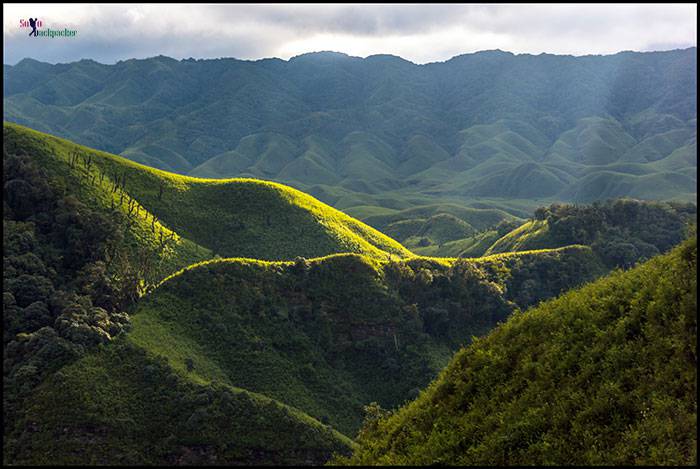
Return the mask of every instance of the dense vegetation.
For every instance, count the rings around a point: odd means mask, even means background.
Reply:
[[[697,207],[691,203],[667,202],[649,202],[627,199],[620,199],[584,205],[557,204],[536,209],[533,219],[500,238],[487,250],[486,254],[558,247],[574,244],[590,245],[608,267],[629,268],[636,263],[667,251],[685,238],[688,228],[697,220]]]
[[[51,372],[98,344],[109,341],[128,327],[128,316],[124,311],[137,297],[143,272],[119,251],[123,236],[118,217],[109,217],[51,186],[45,173],[26,155],[5,155],[3,159],[4,214],[3,225],[3,278],[4,422],[6,430],[13,427],[18,402]]]
[[[4,68],[4,118],[158,168],[199,177],[256,177],[289,183],[331,205],[357,215],[367,206],[401,210],[416,206],[448,202],[500,208],[520,217],[542,204],[558,201],[586,202],[624,196],[645,199],[696,199],[697,50],[693,49],[583,57],[521,54],[493,51],[461,55],[444,62],[418,65],[394,56],[376,55],[363,59],[329,52],[300,55],[289,60],[176,60],[162,56],[107,65],[88,60],[53,65],[28,59]]]
[[[18,464],[321,464],[333,453],[349,454],[368,402],[392,409],[417,396],[448,362],[453,353],[515,314],[519,322],[520,311],[601,276],[616,262],[600,246],[627,241],[648,256],[665,250],[682,238],[685,225],[695,214],[695,206],[624,201],[587,207],[557,205],[537,211],[535,222],[553,238],[552,249],[523,250],[527,243],[517,243],[518,252],[500,253],[475,259],[414,256],[398,242],[303,193],[275,183],[247,179],[207,180],[171,174],[6,122],[3,149],[4,463]],[[361,208],[376,223],[410,241],[429,240],[421,249],[454,247],[455,254],[480,256],[496,236],[501,244],[521,228],[522,219],[500,210],[435,203],[404,210]]]
[[[444,366],[455,349],[487,331],[518,309],[516,301],[530,302],[551,296],[598,275],[601,268],[588,248],[572,247],[558,250],[501,255],[476,261],[417,258],[406,261],[378,261],[366,256],[347,254],[290,262],[269,262],[235,259],[210,261],[187,268],[171,277],[140,302],[132,313],[129,333],[76,358],[43,381],[23,399],[20,416],[6,430],[5,460],[17,463],[190,463],[317,463],[327,460],[332,452],[347,453],[351,442],[328,425],[352,436],[360,426],[365,405],[373,400],[392,407],[414,397]],[[523,297],[521,285],[530,280],[543,287],[529,290],[534,297]]]
[[[301,409],[351,435],[360,424],[363,405],[375,399],[390,407],[401,403],[434,377],[457,347],[486,332],[521,305],[526,306],[598,276],[603,271],[588,248],[574,247],[567,249],[501,256],[476,261],[419,259],[380,263],[359,255],[340,255],[281,264],[247,260],[221,260],[197,265],[169,279],[140,304],[134,315],[130,339],[151,352],[168,357],[171,364],[185,375],[202,382],[219,381],[264,394]]]
[[[336,458],[335,464],[481,465],[696,465],[697,459],[697,249],[695,237],[667,255],[660,256],[628,272],[618,272],[525,313],[514,316],[485,337],[459,352],[440,376],[415,401],[392,413],[370,405],[365,424],[358,437],[359,447],[350,458]]]
[[[166,275],[193,262],[211,257],[211,252],[172,233],[145,210],[135,210],[137,203],[116,183],[101,176],[90,156],[78,163],[77,155],[54,145],[50,139],[14,126],[5,126],[3,147],[3,289],[4,415],[5,431],[12,426],[24,397],[56,369],[116,337],[129,327],[128,311],[141,294]]]
[[[211,255],[209,251],[179,238],[175,238],[151,216],[150,224],[146,224],[148,212],[134,213],[133,203],[123,190],[97,176],[94,167],[85,160],[79,165],[74,154],[66,156],[47,139],[31,138],[19,128],[5,126],[3,156],[3,344],[4,365],[3,384],[4,436],[28,426],[20,421],[27,411],[26,398],[36,392],[37,387],[60,368],[90,353],[102,344],[109,343],[130,327],[128,311],[148,286],[174,270]]]
[[[157,365],[138,348],[94,354],[130,328],[129,315],[139,297],[170,274],[190,264],[215,256],[213,252],[250,252],[252,241],[243,245],[242,236],[257,240],[262,254],[276,259],[314,253],[354,251],[382,257],[408,254],[402,246],[361,223],[294,190],[258,181],[196,182],[136,165],[123,159],[89,149],[11,124],[5,124],[3,152],[3,349],[4,353],[3,406],[6,461],[30,463],[61,461],[65,463],[131,461],[158,463],[172,462],[173,458],[203,462],[214,456],[230,462],[304,463],[325,461],[332,452],[348,449],[349,441],[300,412],[270,401],[248,398],[236,390],[233,407],[217,405],[208,419],[202,415],[201,385],[171,380],[183,399],[181,412],[194,411],[213,430],[191,444],[193,428],[163,435],[182,414],[167,408],[169,423],[157,433],[150,425],[151,411],[130,416],[140,422],[119,451],[113,450],[122,443],[103,439],[102,427],[122,433],[126,421],[108,413],[95,418],[91,400],[123,388],[143,388],[143,392],[105,405],[116,412],[129,413],[143,401],[155,409],[167,390],[158,390],[159,380],[139,373],[158,365],[160,377],[173,375],[168,364]],[[251,430],[250,438],[228,442],[220,426],[239,413],[259,416],[257,425],[242,422],[229,431]],[[62,439],[48,438],[55,449],[34,450],[39,426],[46,430],[70,422],[72,426],[61,426]],[[280,223],[264,219],[282,213],[296,239],[275,235]],[[306,438],[309,446],[273,437],[273,430],[286,426],[294,437]],[[118,372],[122,365],[136,374],[115,376],[95,384],[94,376]],[[67,395],[57,375],[73,378],[73,394]],[[181,231],[214,248],[210,250],[177,234]],[[29,403],[26,397],[52,395],[50,400]],[[95,443],[94,450],[78,450],[86,438]],[[222,234],[218,243],[212,242],[211,232]],[[233,229],[225,223],[233,218],[240,225]],[[49,405],[33,414],[34,406]],[[109,362],[97,362],[95,357],[104,357]],[[375,246],[388,247],[388,253]]]
[[[250,180],[210,181],[175,176],[11,124],[4,125],[4,409],[5,461],[15,463],[97,463],[250,462],[319,463],[334,451],[347,452],[350,440],[325,426],[330,423],[350,436],[360,425],[363,405],[375,399],[391,407],[415,395],[446,363],[453,350],[486,331],[517,309],[599,276],[602,269],[589,248],[579,247],[496,256],[473,262],[424,258],[398,259],[411,254],[399,244],[363,224],[290,188]],[[224,260],[194,264],[220,253],[250,253],[256,246],[265,257],[297,259],[276,264],[250,260]],[[359,252],[306,261],[301,255],[353,251]],[[232,231],[226,222],[232,218],[244,226]],[[274,438],[275,430],[287,432],[290,439]],[[284,217],[288,238],[274,216]],[[252,230],[257,243],[241,236]],[[232,438],[244,430],[247,438]]]
[[[24,395],[27,402],[17,424],[5,438],[3,454],[5,462],[15,464],[68,465],[258,465],[320,465],[333,453],[347,453],[352,444],[350,440],[299,411],[262,396],[221,384],[201,385],[178,377],[166,361],[149,356],[144,350],[119,340],[59,370],[31,393]]]

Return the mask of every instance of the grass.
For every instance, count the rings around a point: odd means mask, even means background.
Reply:
[[[552,241],[547,237],[549,230],[549,226],[546,220],[530,220],[519,227],[508,233],[496,241],[486,250],[485,255],[500,253],[543,248]]]
[[[208,385],[174,375],[167,363],[132,345],[120,342],[111,344],[66,367],[43,384],[30,396],[23,424],[16,428],[32,428],[31,439],[25,434],[6,435],[14,455],[4,454],[15,464],[167,465],[176,464],[321,464],[333,453],[346,453],[353,445],[349,439],[296,409],[291,408],[264,396],[221,384]]]
[[[440,371],[455,350],[488,331],[519,308],[533,304],[600,275],[600,268],[590,248],[580,246],[498,255],[477,259],[418,257],[381,233],[301,192],[276,183],[246,179],[208,180],[170,174],[11,124],[4,125],[6,143],[40,159],[55,185],[62,185],[84,201],[132,220],[124,250],[137,257],[141,246],[160,247],[160,232],[176,241],[155,253],[161,266],[152,291],[139,300],[132,315],[132,330],[126,337],[80,359],[40,386],[17,428],[37,428],[32,438],[13,433],[9,460],[30,463],[89,461],[96,464],[111,462],[156,464],[193,461],[237,463],[324,462],[332,451],[348,451],[349,439],[361,425],[364,406],[373,401],[392,408],[412,398]],[[509,217],[505,212],[447,207],[458,214],[430,216],[426,227],[434,236],[471,228],[458,215],[472,215],[476,224]],[[436,207],[425,207],[415,213],[431,213]],[[286,437],[274,440],[275,431],[284,431]],[[236,257],[215,259],[216,254]]]
[[[351,458],[336,458],[332,464],[371,465],[695,465],[697,461],[697,373],[695,360],[696,334],[696,282],[697,250],[695,238],[668,253],[627,272],[617,271],[607,277],[509,319],[486,336],[458,352],[441,374],[418,398],[393,413],[375,413],[360,433],[358,448]]]
[[[207,180],[178,175],[140,165],[117,156],[93,150],[13,124],[4,123],[5,135],[27,150],[41,148],[45,156],[59,163],[64,172],[69,171],[65,166],[72,153],[78,153],[84,161],[91,157],[93,174],[104,174],[104,179],[97,190],[103,194],[102,204],[109,205],[108,197],[117,198],[116,192],[110,196],[108,188],[116,181],[126,181],[126,193],[144,209],[137,219],[144,232],[153,216],[157,217],[155,233],[175,234],[176,239],[188,240],[215,254],[227,257],[243,256],[274,260],[293,259],[297,257],[315,257],[342,252],[355,252],[383,258],[392,256],[404,257],[411,254],[402,245],[379,232],[306,194],[281,184],[251,179]]]
[[[436,256],[473,258],[482,256],[500,237],[496,230],[487,230],[462,239],[446,242],[442,244],[423,247],[411,247],[412,251],[419,255],[436,257]]]
[[[489,209],[466,207],[462,205],[449,203],[445,204],[435,204],[419,206],[389,214],[375,215],[365,218],[365,222],[380,229],[384,229],[393,223],[405,220],[420,218],[424,220],[437,215],[446,214],[458,219],[469,225],[474,229],[480,231],[491,227],[503,220],[517,220],[517,218],[502,210],[496,209]]]
[[[132,262],[140,262],[139,257],[147,256],[151,258],[154,268],[148,278],[142,279],[148,283],[153,284],[165,276],[189,264],[212,257],[212,251],[178,234],[171,225],[165,224],[146,208],[140,200],[128,191],[114,190],[117,177],[109,177],[115,174],[115,168],[100,164],[100,157],[106,159],[115,157],[78,146],[66,141],[13,124],[5,123],[4,128],[5,145],[19,153],[26,153],[37,159],[40,165],[48,174],[50,182],[59,193],[71,194],[86,204],[100,209],[112,216],[128,221],[121,252],[132,258]],[[77,150],[81,152],[84,158],[72,161]],[[92,157],[91,166],[84,165],[88,157]],[[126,165],[135,166],[136,164],[120,158]]]
[[[530,304],[602,274],[589,247],[574,246],[565,248],[498,255],[481,259],[431,258],[417,256],[389,261],[358,254],[338,254],[307,260],[273,262],[240,258],[211,260],[192,265],[166,278],[155,291],[142,299],[132,317],[133,328],[127,339],[154,355],[167,357],[174,370],[183,378],[200,384],[221,383],[261,393],[297,408],[318,419],[327,421],[350,437],[361,424],[363,406],[375,400],[387,406],[398,405],[435,375],[456,347],[485,332],[507,315],[520,300]],[[452,323],[449,333],[432,324],[438,314],[447,314]],[[519,288],[525,280],[534,278],[537,288]],[[530,298],[519,292],[529,290]]]

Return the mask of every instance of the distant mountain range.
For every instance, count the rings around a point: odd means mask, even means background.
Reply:
[[[612,197],[696,200],[697,48],[662,52],[624,52],[607,56],[514,55],[503,51],[487,51],[457,56],[445,62],[418,65],[395,56],[377,55],[363,59],[332,52],[309,53],[287,60],[176,60],[162,56],[107,65],[90,60],[54,65],[29,59],[4,68],[4,119],[77,141],[158,168],[194,176],[220,178],[247,176],[285,182],[363,219],[380,213],[367,209],[398,210],[439,203],[499,208],[518,216],[547,201],[585,202]]]

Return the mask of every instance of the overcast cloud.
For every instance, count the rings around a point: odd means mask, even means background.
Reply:
[[[132,58],[144,58],[162,54],[176,58],[202,58],[233,57],[243,59],[274,57],[285,59],[306,52],[332,50],[363,57],[374,54],[394,54],[417,63],[443,61],[460,54],[490,49],[500,49],[518,53],[547,53],[580,55],[613,53],[624,50],[664,50],[696,46],[697,8],[696,4],[584,5],[349,5],[167,5],[155,4],[133,5],[78,5],[4,4],[4,63],[13,64],[26,57],[53,63],[69,62],[87,58],[106,63]],[[41,18],[46,29],[78,29],[76,38],[29,38],[29,29],[19,27],[20,19]]]

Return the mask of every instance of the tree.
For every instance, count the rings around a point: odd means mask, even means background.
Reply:
[[[184,361],[186,368],[188,372],[192,372],[194,369],[194,362],[191,357],[187,357]]]

